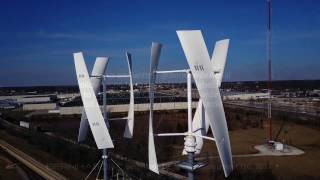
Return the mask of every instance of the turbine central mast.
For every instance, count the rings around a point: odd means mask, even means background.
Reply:
[[[188,107],[188,134],[185,138],[185,149],[188,154],[188,161],[190,169],[188,172],[188,180],[194,180],[194,172],[193,174],[194,168],[194,155],[195,151],[196,141],[195,137],[193,135],[192,115],[192,86],[191,73],[190,69],[187,73],[187,89]]]
[[[109,123],[107,119],[106,102],[106,83],[105,78],[104,76],[102,80],[103,90],[103,116],[105,121],[108,128],[110,128],[109,125]],[[108,180],[108,156],[107,149],[103,149],[103,153],[102,157],[103,161],[103,180]]]

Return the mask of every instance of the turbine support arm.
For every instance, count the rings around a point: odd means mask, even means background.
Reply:
[[[160,71],[156,71],[154,72],[158,74],[162,74],[177,73],[186,73],[190,72],[190,69],[183,69],[181,70],[174,70]]]

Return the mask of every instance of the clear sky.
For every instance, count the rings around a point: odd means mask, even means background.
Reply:
[[[0,0],[0,86],[62,85],[76,84],[76,80],[72,52],[84,51],[85,59],[90,72],[96,56],[107,56],[111,58],[108,69],[110,73],[125,73],[127,69],[125,61],[125,51],[131,51],[133,58],[133,64],[134,72],[140,81],[146,78],[145,74],[149,67],[150,47],[152,41],[162,42],[164,46],[159,65],[160,69],[172,69],[187,68],[187,63],[175,31],[181,29],[201,29],[209,51],[212,52],[215,41],[226,38],[231,39],[224,80],[229,81],[263,80],[267,79],[266,43],[266,0],[216,0],[200,1],[147,0],[143,1],[135,0],[105,0],[101,1],[41,0],[37,1],[31,0]],[[320,0],[273,0],[272,19],[273,27],[273,78],[278,80],[303,79],[320,79]]]

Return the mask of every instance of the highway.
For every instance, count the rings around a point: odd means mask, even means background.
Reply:
[[[51,169],[45,165],[37,161],[28,155],[12,146],[6,142],[2,140],[0,140],[0,147],[6,152],[10,155],[12,156],[23,164],[30,169],[45,179],[49,179],[52,180],[56,179],[63,180],[68,179],[55,171]]]
[[[318,116],[318,113],[316,112],[320,111],[317,107],[307,106],[302,106],[286,105],[282,105],[281,103],[274,101],[276,102],[272,102],[272,110],[287,112],[297,113],[300,114],[312,116]],[[225,105],[231,105],[248,108],[252,108],[256,109],[267,110],[267,105],[264,101],[264,103],[253,102],[245,101],[227,101],[229,102],[224,102]]]

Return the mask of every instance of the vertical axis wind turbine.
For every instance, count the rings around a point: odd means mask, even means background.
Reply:
[[[194,162],[194,154],[197,153],[197,143],[202,141],[204,139],[215,141],[223,167],[224,173],[227,178],[233,169],[231,149],[226,121],[219,89],[221,81],[225,62],[226,54],[229,41],[228,40],[217,42],[213,58],[222,59],[222,60],[216,63],[212,63],[200,30],[196,30],[194,31],[176,31],[188,62],[190,69],[166,71],[157,71],[158,62],[160,57],[161,44],[157,43],[152,43],[151,54],[150,76],[149,87],[150,108],[149,125],[149,141],[148,145],[149,151],[148,155],[149,159],[149,169],[154,172],[159,174],[158,166],[154,142],[154,136],[185,136],[184,152],[188,154],[188,158],[186,162],[181,163],[179,166],[188,171],[188,178],[193,180],[193,171],[204,166],[202,163]],[[188,105],[188,132],[184,133],[171,133],[153,134],[153,108],[154,90],[156,74],[162,74],[165,73],[187,73]],[[206,118],[195,117],[192,123],[192,112],[191,81],[192,75],[198,88],[201,101],[198,106],[199,107],[199,111],[203,109],[204,113],[197,113],[206,116]],[[197,131],[202,128],[207,129],[210,125],[214,138],[206,136],[206,131]],[[217,69],[212,66],[217,64]],[[217,52],[222,50],[226,52]],[[201,151],[202,144],[201,143],[200,149]],[[204,120],[208,122],[203,122]]]
[[[98,102],[96,98],[95,92],[91,83],[90,79],[84,59],[82,53],[78,52],[73,54],[74,56],[74,60],[78,83],[81,96],[83,103],[85,113],[87,117],[88,123],[89,124],[95,141],[98,148],[99,149],[114,148],[114,146],[110,136],[109,131],[104,121]]]
[[[111,118],[104,117],[106,122],[107,126],[109,126],[109,120],[127,120],[126,127],[124,134],[124,137],[128,138],[132,138],[133,134],[134,120],[134,94],[133,89],[132,66],[132,55],[128,52],[126,52],[126,58],[128,66],[128,75],[104,75],[106,69],[109,61],[109,58],[98,57],[95,62],[90,78],[92,86],[95,92],[95,95],[102,94],[99,91],[102,83],[103,87],[103,100],[107,99],[106,98],[105,96],[106,92],[106,85],[105,83],[106,79],[111,78],[129,78],[130,92],[130,98],[129,103],[128,116],[127,117],[119,118]],[[86,139],[89,128],[88,120],[84,109],[82,112],[80,126],[78,136],[78,142],[82,142]],[[106,109],[104,104],[103,112],[105,115],[105,111]]]
[[[74,60],[79,87],[81,96],[83,103],[84,109],[82,113],[79,131],[78,140],[80,142],[85,140],[88,131],[89,125],[97,145],[98,149],[103,149],[103,153],[102,157],[104,166],[104,180],[108,179],[107,148],[113,148],[114,146],[112,141],[108,130],[109,126],[109,120],[127,120],[126,127],[124,134],[124,138],[132,138],[133,134],[134,116],[134,97],[133,88],[132,69],[132,65],[131,54],[127,52],[126,57],[128,65],[128,75],[104,75],[105,70],[108,62],[108,58],[104,57],[97,57],[92,73],[90,78],[84,60],[83,56],[81,52],[78,53],[74,53]],[[129,78],[130,82],[130,99],[128,116],[123,118],[118,118],[108,119],[106,109],[106,78]],[[98,94],[101,84],[102,82],[103,88],[103,117],[96,97]]]
[[[225,39],[216,42],[210,63],[213,68],[214,75],[216,79],[218,88],[220,88],[223,76],[226,60],[228,51],[229,43],[229,39]],[[193,128],[195,133],[199,135],[205,135],[208,133],[209,127],[209,122],[208,117],[205,112],[204,106],[203,105],[201,97],[198,102],[198,105],[192,122]],[[199,137],[196,137],[196,150],[195,154],[200,154],[203,144],[203,139]],[[183,150],[183,154],[185,155],[187,151]]]

